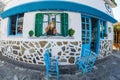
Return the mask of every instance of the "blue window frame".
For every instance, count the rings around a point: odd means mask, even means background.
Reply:
[[[9,18],[9,22],[8,33],[9,37],[11,35],[17,36],[21,36],[23,33],[23,22],[24,14],[20,14],[12,16]]]
[[[107,30],[106,25],[106,21],[100,20],[100,38],[103,39],[104,39],[104,35],[108,34],[107,33],[107,32],[106,28]]]

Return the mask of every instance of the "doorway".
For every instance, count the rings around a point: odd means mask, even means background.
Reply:
[[[91,37],[92,38],[91,41],[91,51],[96,52],[94,53],[98,54],[99,48],[100,35],[99,34],[100,30],[99,23],[100,20],[92,17],[91,20],[91,24],[92,28]]]
[[[99,45],[100,41],[99,43],[100,39],[100,20],[99,19],[84,15],[82,15],[82,52],[81,56],[85,55],[84,54],[84,50],[87,49],[96,53],[97,55],[99,51]]]

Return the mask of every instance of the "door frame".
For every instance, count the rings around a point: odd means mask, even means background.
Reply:
[[[99,53],[100,45],[100,19],[98,19],[97,24],[98,24],[97,27],[97,33],[98,37],[97,35],[97,41],[95,50],[96,52],[94,53],[98,54]]]

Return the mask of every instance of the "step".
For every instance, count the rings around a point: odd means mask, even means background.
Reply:
[[[50,71],[56,71],[56,68],[52,68],[54,67],[47,69]]]
[[[51,71],[56,71],[56,68],[54,67],[52,67],[47,70]]]
[[[57,76],[49,76],[49,80],[59,80],[59,77]]]
[[[57,72],[55,71],[51,71],[50,70],[49,75],[56,76],[57,76]]]

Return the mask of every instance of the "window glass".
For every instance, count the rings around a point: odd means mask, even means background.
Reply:
[[[82,17],[82,22],[85,22],[85,18]]]
[[[11,29],[10,27],[11,31],[10,29],[10,35],[16,35],[16,23],[17,15],[13,16],[11,18],[11,27],[10,25]]]
[[[89,18],[86,18],[86,23],[89,23]]]
[[[56,23],[56,29],[58,34],[61,34],[61,23]]]
[[[15,15],[10,17],[10,21],[9,32],[10,30],[9,35],[16,35],[24,33],[23,32],[23,20],[24,14],[18,14],[20,15]]]
[[[43,25],[43,34],[46,34],[46,31],[45,31],[48,25],[48,22],[44,22]]]
[[[44,21],[43,19],[44,22],[48,21],[48,15],[44,15]]]
[[[85,30],[85,25],[86,24],[82,23],[82,29]]]
[[[56,17],[56,22],[61,22],[60,15],[61,14],[57,14]]]
[[[85,37],[85,31],[82,31],[82,37]]]
[[[82,43],[85,44],[86,43],[86,39],[84,38],[82,38]]]
[[[90,27],[89,24],[86,24],[86,30],[89,30]]]
[[[24,14],[20,14],[18,17],[18,22],[17,26],[18,24],[17,34],[22,34],[23,32],[23,18]]]
[[[60,35],[61,33],[61,22],[60,18],[61,18],[60,14],[54,13],[45,13],[43,14],[44,16],[43,20],[44,18],[43,23],[43,35],[52,35],[50,36]]]
[[[86,37],[86,42],[88,45],[90,41],[89,40],[91,39],[87,38]]]
[[[87,33],[87,37],[90,37],[90,34],[88,30]]]

